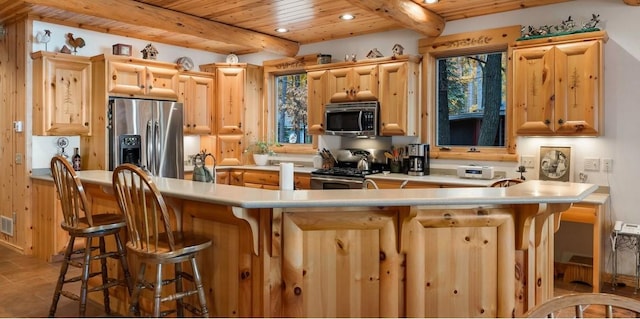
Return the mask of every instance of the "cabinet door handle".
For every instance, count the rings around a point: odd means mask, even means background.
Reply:
[[[114,74],[112,77],[112,80],[115,81],[117,80],[117,75]]]
[[[548,125],[552,122],[548,119],[545,119],[544,123],[547,125]]]
[[[242,128],[242,123],[241,122],[238,124],[238,128]]]
[[[559,119],[558,122],[559,124],[563,124],[564,122],[564,120],[563,119]]]

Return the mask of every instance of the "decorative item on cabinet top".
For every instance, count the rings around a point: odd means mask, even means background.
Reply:
[[[114,44],[112,47],[112,54],[115,55],[127,56],[131,56],[132,52],[132,47],[131,45],[118,43],[119,44]]]
[[[143,55],[143,59],[157,60],[156,59],[159,52],[158,51],[150,42],[141,52]]]
[[[69,45],[73,48],[73,53],[76,54],[77,52],[77,48],[81,48],[85,46],[85,44],[86,44],[84,39],[80,37],[74,37],[73,33],[67,33],[67,37]]]
[[[598,31],[601,29],[596,26],[600,23],[599,14],[593,14],[590,20],[582,24],[580,29],[576,29],[576,23],[570,15],[566,20],[564,20],[558,25],[546,25],[537,27],[529,26],[521,26],[521,38],[517,39],[517,41],[529,39],[533,39],[556,36],[579,33]]]
[[[179,58],[178,58],[176,62],[179,70],[182,71],[189,71],[193,69],[194,65],[194,63],[192,59],[188,57],[184,56]]]

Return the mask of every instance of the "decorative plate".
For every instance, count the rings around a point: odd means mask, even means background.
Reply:
[[[227,54],[226,61],[228,63],[238,63],[238,57],[234,54],[229,54],[228,56]]]
[[[194,63],[191,58],[185,56],[183,57],[178,58],[177,63],[179,69],[183,71],[187,71],[191,70],[194,66]]]

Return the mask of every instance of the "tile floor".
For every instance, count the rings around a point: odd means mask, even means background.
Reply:
[[[0,244],[0,301],[0,317],[47,317],[51,304],[52,297],[59,271],[60,263],[47,263],[30,256],[20,254]],[[578,283],[565,283],[561,280],[555,280],[555,294],[560,295],[575,292],[591,292],[591,287],[586,284]],[[55,317],[78,317],[78,303],[61,296]],[[609,283],[603,283],[603,292],[614,293],[640,300],[640,294],[634,294],[634,287],[620,287],[613,292]],[[87,317],[106,317],[102,305],[88,300],[87,311]],[[79,273],[79,269],[72,270]]]

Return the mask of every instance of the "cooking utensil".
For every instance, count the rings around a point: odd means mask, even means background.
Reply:
[[[384,152],[384,156],[389,159],[393,160],[395,159],[391,153],[389,152]]]

